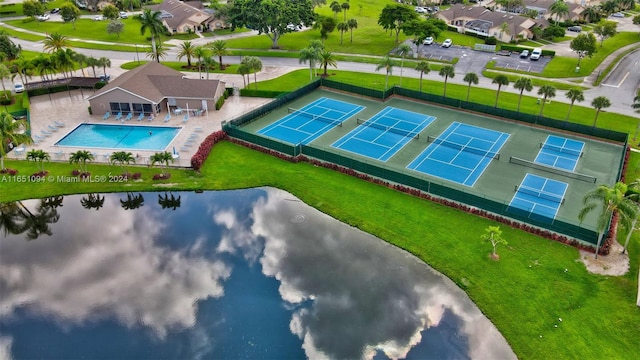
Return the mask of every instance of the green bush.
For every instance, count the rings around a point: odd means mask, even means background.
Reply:
[[[530,47],[521,46],[506,44],[502,44],[501,46],[501,50],[505,50],[515,52],[522,52],[523,50],[527,50],[531,51],[534,49]],[[542,49],[542,55],[545,56],[551,56],[551,57],[555,56],[555,51],[551,50],[546,50]]]
[[[281,91],[261,90],[249,89],[245,88],[240,90],[240,95],[243,96],[251,97],[255,97],[274,98],[287,93],[286,91]]]
[[[218,110],[222,107],[225,101],[225,96],[223,95],[217,100],[215,105],[215,109]],[[226,90],[225,93],[226,95]]]
[[[490,45],[496,45],[497,43],[497,39],[495,37],[491,36],[485,39],[485,44]]]

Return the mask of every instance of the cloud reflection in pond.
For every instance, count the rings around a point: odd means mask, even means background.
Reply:
[[[392,358],[404,358],[421,339],[423,329],[439,325],[445,311],[450,311],[462,320],[459,346],[465,347],[470,358],[506,359],[515,357],[502,337],[461,290],[450,281],[432,270],[414,257],[343,223],[338,222],[324,214],[306,216],[304,223],[289,220],[316,211],[301,202],[291,201],[291,194],[269,188],[267,198],[260,199],[254,208],[252,233],[265,238],[264,253],[260,260],[264,274],[278,279],[280,283],[279,291],[283,299],[292,304],[301,304],[310,299],[311,306],[301,306],[294,311],[290,325],[291,330],[301,338],[307,355],[311,358],[372,358],[379,349]]]

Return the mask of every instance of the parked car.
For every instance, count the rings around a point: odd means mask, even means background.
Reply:
[[[14,85],[14,89],[15,93],[21,93],[25,91],[25,88],[23,84],[21,83],[15,83]]]
[[[60,12],[60,8],[55,8],[51,10],[50,13],[52,14],[56,14]]]
[[[287,25],[287,30],[292,31],[297,31],[301,29],[301,26],[290,23],[290,24]]]
[[[99,77],[100,81],[104,82],[108,82],[110,79],[110,75],[106,74],[108,75],[100,75]]]
[[[430,37],[426,37],[423,41],[423,45],[432,45],[434,41],[433,37],[429,36]]]
[[[448,48],[452,46],[452,40],[450,39],[446,39],[442,44],[441,46],[445,48]]]
[[[611,14],[611,17],[622,18],[624,18],[624,14],[620,12],[616,12],[616,13]]]
[[[100,21],[104,20],[104,19],[103,15],[95,15],[93,19],[96,21]]]
[[[536,61],[540,59],[542,55],[542,49],[538,48],[535,48],[531,53],[530,59]]]
[[[127,19],[128,17],[128,16],[127,12],[122,11],[119,13],[119,17],[122,19]]]
[[[520,58],[526,58],[528,57],[530,53],[529,54],[529,50],[525,50],[527,49],[523,50],[520,54]]]
[[[577,32],[581,32],[582,30],[581,26],[571,26],[567,28],[568,31]]]
[[[427,10],[425,8],[421,7],[415,7],[415,11],[418,13],[424,14],[422,13],[427,13]]]
[[[41,21],[45,21],[49,20],[50,16],[49,14],[41,14],[43,15],[38,15],[36,16],[36,20]]]

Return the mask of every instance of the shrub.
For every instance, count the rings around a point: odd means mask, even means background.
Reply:
[[[0,174],[14,176],[17,174],[18,174],[18,170],[9,168],[5,168],[0,170]]]
[[[251,97],[255,97],[274,98],[287,93],[286,91],[279,91],[261,90],[251,89],[245,88],[240,90],[240,95],[243,96]]]
[[[158,174],[154,174],[153,179],[154,180],[166,180],[170,178],[171,176],[171,174],[169,173],[164,173],[166,174],[160,173]]]
[[[191,166],[195,171],[199,171],[203,164],[206,160],[211,150],[216,143],[222,140],[227,138],[227,134],[222,130],[213,133],[209,135],[203,140],[198,149],[191,159]]]
[[[224,104],[225,100],[225,96],[221,96],[216,102],[215,107],[216,110],[219,110]]]
[[[497,43],[497,39],[495,37],[491,36],[485,39],[485,44],[490,45],[496,45]]]

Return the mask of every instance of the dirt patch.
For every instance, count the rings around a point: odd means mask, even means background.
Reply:
[[[587,270],[591,273],[612,276],[620,276],[626,274],[630,269],[628,253],[622,254],[623,247],[616,242],[613,242],[609,255],[603,256],[599,256],[595,260],[595,254],[584,251],[580,251],[580,261],[585,264]]]

